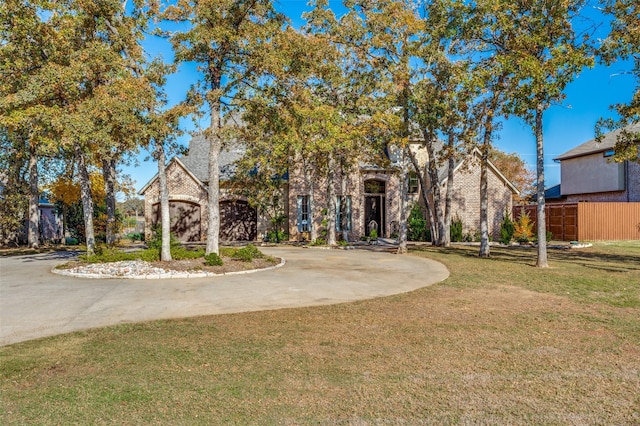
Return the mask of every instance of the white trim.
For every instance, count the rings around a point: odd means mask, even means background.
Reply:
[[[514,194],[519,195],[520,191],[501,173],[493,163],[489,159],[488,163],[489,167],[500,179],[504,181],[507,186],[509,187]],[[454,173],[458,171],[462,166],[466,160],[465,157],[454,169]],[[477,148],[474,148],[472,154],[478,155],[481,159],[482,152]],[[445,176],[440,182],[441,185],[447,182],[447,177]]]

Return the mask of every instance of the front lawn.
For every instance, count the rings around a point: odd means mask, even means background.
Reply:
[[[443,283],[402,295],[340,305],[216,316],[118,326],[0,347],[0,423],[8,424],[479,424],[640,424],[640,243],[600,244],[588,249],[549,252],[551,269],[535,269],[535,249],[492,247],[492,259],[478,259],[476,247],[458,247],[446,250],[427,247],[412,254],[437,259],[448,266],[452,275]]]

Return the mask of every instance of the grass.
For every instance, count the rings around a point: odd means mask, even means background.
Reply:
[[[426,248],[413,254],[440,260],[451,269],[451,277],[443,283],[406,294],[350,304],[216,316],[118,326],[33,341],[0,348],[0,424],[10,424],[478,424],[640,424],[640,243],[599,245],[587,250],[550,251],[550,269],[534,269],[535,250],[520,248],[492,248],[492,259],[477,259],[475,247],[458,247],[449,250]]]

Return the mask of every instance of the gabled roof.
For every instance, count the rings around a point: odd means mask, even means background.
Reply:
[[[189,144],[189,149],[187,155],[181,157],[182,164],[202,182],[206,184],[209,180],[208,168],[209,150],[209,144],[202,134],[192,138]],[[234,176],[235,168],[235,162],[244,155],[246,148],[242,143],[230,143],[221,150],[219,158],[220,172],[220,180],[227,180]]]
[[[174,157],[167,163],[166,168],[167,168],[173,163],[178,164],[187,174],[189,176],[202,187],[206,190],[207,189],[203,182],[188,169],[178,157]],[[150,179],[148,183],[144,185],[142,189],[138,191],[138,195],[143,195],[147,191],[149,187],[151,187],[158,178],[158,173],[156,173],[153,178]]]
[[[488,163],[489,169],[501,179],[511,190],[516,195],[520,194],[520,192],[511,182],[507,177],[503,175],[493,163],[489,159]],[[441,184],[445,183],[447,179],[447,168],[445,164],[439,171],[439,178]],[[461,167],[468,156],[463,159],[456,162],[454,169],[455,172]],[[471,155],[476,155],[481,158],[482,153],[478,148],[474,148]]]
[[[514,194],[520,194],[520,192],[510,181],[507,177],[503,175],[493,163],[488,161],[489,169],[505,183]],[[441,186],[447,181],[448,175],[448,162],[443,162],[438,169],[438,180]],[[481,151],[475,147],[471,154],[457,158],[454,164],[454,172],[458,171],[459,169],[470,155],[476,155],[481,158]],[[360,164],[360,170],[375,171],[379,170],[381,171],[390,169],[372,165]],[[392,164],[398,165],[398,150],[389,150],[391,151],[387,154]],[[434,152],[440,153],[445,147],[443,141],[438,140],[434,148]]]
[[[599,141],[594,138],[574,148],[553,159],[555,160],[565,160],[591,154],[602,152],[613,149],[616,143],[619,134],[621,133],[622,129],[618,129],[604,135],[600,141]],[[640,133],[640,122],[626,127],[625,130],[632,133]]]

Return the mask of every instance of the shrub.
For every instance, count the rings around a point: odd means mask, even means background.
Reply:
[[[210,266],[221,266],[223,265],[223,261],[222,259],[218,254],[214,253],[210,253],[210,254],[204,256],[205,261],[205,265]]]
[[[204,249],[190,250],[182,246],[171,247],[171,255],[174,260],[195,259],[203,257],[205,252]]]
[[[155,249],[160,251],[162,246],[162,231],[160,226],[156,226],[153,230],[151,240],[147,242],[147,247],[150,249]],[[172,232],[170,235],[170,247],[172,248],[180,246],[180,242]]]
[[[376,240],[378,237],[378,233],[376,229],[371,229],[369,235],[370,239],[372,240]]]
[[[279,242],[288,240],[288,234],[281,230],[272,230],[267,232],[266,241],[274,243],[279,243]]]
[[[79,242],[77,238],[71,237],[66,237],[65,240],[65,245],[78,245]]]
[[[476,229],[477,230],[469,230],[463,237],[463,241],[468,242],[480,242],[482,237],[481,231]]]
[[[246,262],[251,262],[255,258],[261,258],[265,255],[253,244],[250,244],[236,251],[236,258]]]
[[[133,253],[136,255],[136,259],[142,260],[143,261],[152,262],[159,261],[160,259],[160,251],[155,249],[147,249]]]
[[[236,257],[236,253],[238,250],[237,248],[229,247],[221,247],[220,246],[219,251],[220,256],[231,258],[235,258]]]
[[[534,225],[527,211],[523,209],[520,213],[520,215],[517,222],[514,223],[514,232],[513,237],[519,242],[523,243],[531,241],[534,234],[533,229]]]
[[[424,219],[422,209],[419,204],[414,204],[411,210],[408,221],[407,238],[410,241],[430,241],[430,231],[428,228],[426,219]]]
[[[320,237],[318,238],[317,238],[308,245],[314,246],[318,246],[327,244],[326,243],[326,239]]]
[[[500,242],[503,244],[508,245],[514,237],[515,227],[513,221],[512,221],[508,211],[507,211],[503,220],[501,224],[500,231]]]
[[[141,233],[129,233],[126,237],[130,239],[133,242],[138,241],[142,241],[143,239],[143,237]]]
[[[450,234],[452,242],[459,242],[463,241],[463,226],[462,221],[460,217],[456,215],[452,221],[450,227]]]
[[[90,256],[84,255],[79,256],[80,259],[85,261],[89,263],[108,263],[122,261],[135,260],[136,258],[135,253],[127,253],[117,250],[110,248],[105,248],[101,246],[97,246],[96,249],[95,254]]]

